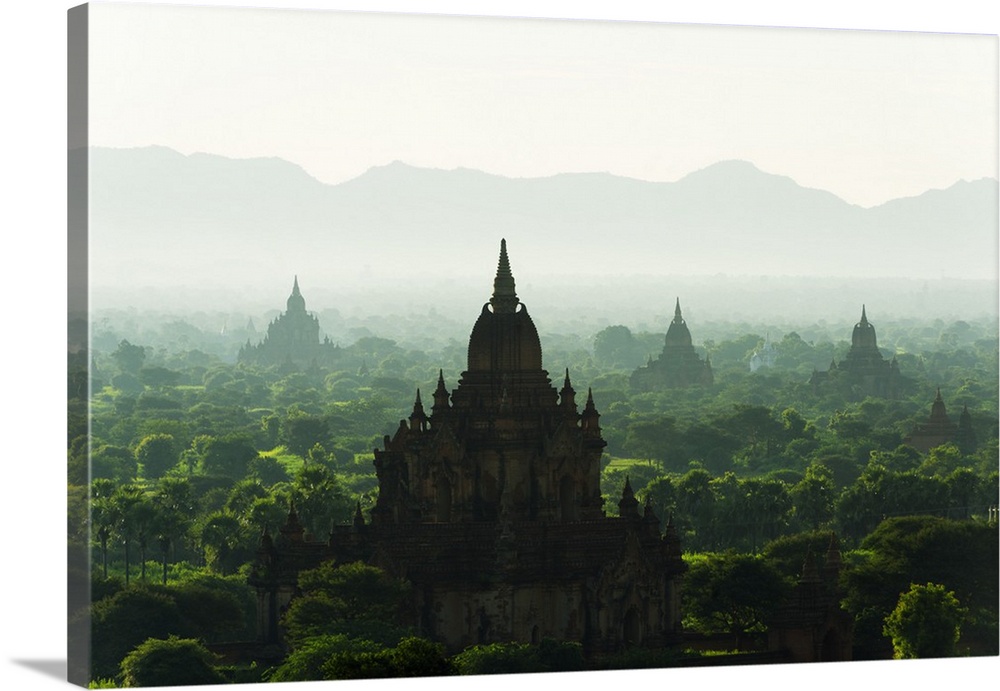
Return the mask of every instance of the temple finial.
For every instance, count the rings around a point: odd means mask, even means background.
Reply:
[[[511,272],[505,239],[502,238],[497,273],[495,278],[493,295],[490,300],[494,313],[512,313],[517,309],[518,299],[515,290],[515,282]]]
[[[679,297],[676,297],[674,321],[678,321],[682,320],[682,316],[681,309],[679,302]]]
[[[301,312],[305,310],[305,302],[300,291],[297,279],[297,275],[294,276],[292,291],[286,302],[287,309],[291,312]]]
[[[439,375],[436,389],[433,394],[433,403],[432,410],[436,415],[449,407],[449,394],[447,390],[443,376],[443,369],[439,369]]]
[[[416,395],[415,400],[413,406],[413,411],[410,417],[413,418],[416,416],[424,416],[424,411],[421,399],[420,391],[419,387],[416,391]]]
[[[618,503],[619,509],[619,515],[624,518],[633,517],[638,517],[638,507],[639,503],[635,496],[631,485],[629,476],[627,474],[623,488],[621,498]]]
[[[560,392],[561,405],[575,417],[577,412],[577,407],[575,401],[575,391],[572,387],[570,380],[568,368],[566,368],[565,373],[564,385]]]
[[[861,323],[867,323],[866,310],[866,308],[864,304],[863,305],[862,310]]]

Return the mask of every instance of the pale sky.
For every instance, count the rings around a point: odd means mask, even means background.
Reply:
[[[767,172],[790,176],[801,185],[829,190],[851,203],[868,206],[973,179],[997,176],[997,36],[847,30],[752,28],[652,23],[470,17],[140,5],[95,4],[91,6],[90,144],[115,147],[164,145],[186,154],[200,151],[236,158],[277,156],[296,163],[322,182],[338,183],[395,160],[426,168],[473,168],[514,178],[598,170],[646,180],[671,181],[722,159],[744,159]],[[305,3],[350,8],[352,3]]]

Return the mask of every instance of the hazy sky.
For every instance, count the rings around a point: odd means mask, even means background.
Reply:
[[[745,159],[767,172],[790,176],[804,186],[825,189],[864,207],[960,181],[997,176],[997,40],[995,36],[807,29],[800,30],[566,20],[510,19],[144,5],[97,4],[91,6],[91,144],[118,147],[164,145],[185,153],[203,151],[238,158],[276,155],[296,163],[323,182],[337,183],[394,160],[435,168],[467,167],[519,178],[566,172],[603,171],[647,180],[670,181],[722,159]]]

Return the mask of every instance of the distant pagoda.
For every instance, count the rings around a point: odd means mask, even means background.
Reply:
[[[675,315],[666,333],[664,347],[657,359],[650,358],[646,365],[638,368],[631,375],[630,384],[633,391],[646,391],[703,386],[711,386],[714,381],[711,365],[708,356],[703,361],[694,349],[690,332],[682,315],[678,297],[675,306]]]
[[[749,368],[751,372],[755,372],[762,368],[769,368],[774,366],[777,356],[777,350],[774,345],[770,340],[769,333],[767,333],[763,345],[752,353],[749,363]]]
[[[949,418],[939,387],[936,397],[932,404],[930,416],[923,422],[915,426],[908,436],[903,439],[903,443],[923,453],[927,452],[931,449],[954,441],[963,453],[971,453],[975,450],[976,442],[975,434],[972,428],[971,416],[967,407],[963,408],[958,425]]]
[[[852,334],[852,346],[840,364],[833,360],[827,372],[814,370],[810,381],[815,392],[830,384],[841,385],[849,390],[852,399],[861,399],[868,396],[895,399],[899,397],[902,382],[898,364],[895,356],[890,360],[885,359],[878,347],[875,327],[867,320],[866,309],[863,304],[860,322],[855,324]]]
[[[318,318],[306,311],[304,299],[300,291],[296,275],[293,282],[292,291],[286,302],[286,310],[269,324],[263,340],[253,345],[249,339],[241,348],[238,355],[238,362],[266,366],[292,366],[298,368],[327,365],[340,358],[340,347],[330,342],[328,336],[320,341],[320,328]]]

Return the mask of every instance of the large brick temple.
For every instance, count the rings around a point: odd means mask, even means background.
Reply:
[[[681,640],[680,581],[684,569],[678,537],[669,523],[663,531],[649,504],[641,508],[627,481],[619,502],[620,516],[605,516],[599,482],[603,440],[593,396],[589,392],[581,410],[567,369],[560,389],[556,390],[543,366],[540,339],[526,307],[518,298],[503,240],[491,299],[483,306],[470,335],[467,367],[451,392],[441,372],[427,411],[418,390],[411,414],[374,454],[380,494],[367,522],[359,511],[352,526],[335,526],[327,540],[315,540],[304,534],[293,509],[277,535],[263,534],[251,584],[258,590],[260,642],[278,642],[280,614],[296,594],[297,573],[331,558],[340,563],[362,560],[413,583],[413,612],[420,635],[440,641],[452,651],[480,643],[550,639],[581,642],[588,653],[614,652],[630,646],[663,647]]]

